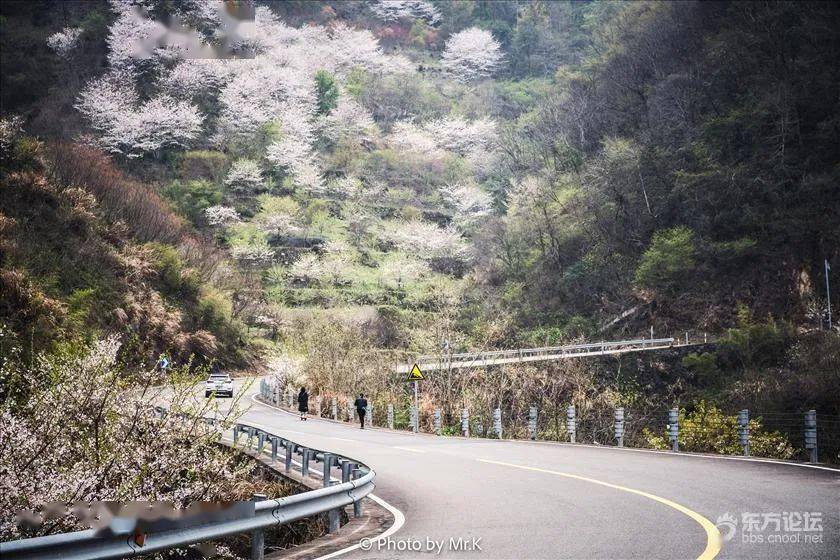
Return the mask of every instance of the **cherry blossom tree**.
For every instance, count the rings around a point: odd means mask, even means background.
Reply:
[[[454,211],[454,223],[461,232],[470,232],[485,218],[490,215],[492,207],[492,199],[490,195],[475,184],[468,183],[454,185],[444,188],[443,193],[445,198]]]
[[[253,160],[247,159],[239,159],[233,163],[224,181],[225,187],[231,192],[237,196],[251,196],[265,190],[265,183],[259,163]]]
[[[464,156],[479,150],[489,150],[496,146],[497,140],[497,133],[496,124],[492,119],[484,118],[468,121],[459,117],[452,117],[425,123],[424,128],[429,135],[434,138],[440,147],[457,153]]]
[[[204,211],[204,216],[210,226],[224,226],[241,221],[240,220],[240,216],[234,208],[218,205],[208,207]]]
[[[417,157],[421,157],[429,159],[440,159],[445,156],[445,152],[439,148],[437,139],[424,128],[409,121],[401,121],[394,124],[388,139],[389,144],[396,149],[403,152],[409,153]]]
[[[368,5],[376,17],[387,22],[403,19],[421,19],[430,25],[435,26],[440,22],[441,16],[440,12],[431,2],[424,0],[378,0]]]
[[[471,259],[471,252],[469,247],[458,231],[452,227],[443,228],[435,224],[416,219],[411,221],[396,223],[387,223],[387,229],[382,232],[382,237],[394,244],[399,250],[412,254],[425,261],[438,270],[446,272],[460,272]]]
[[[490,31],[472,27],[454,34],[447,40],[442,59],[443,68],[461,82],[472,82],[490,76],[500,68],[503,58],[500,43],[495,39]]]
[[[79,39],[84,31],[79,27],[66,27],[47,38],[47,45],[61,57],[64,58],[68,57],[71,52],[78,44]]]

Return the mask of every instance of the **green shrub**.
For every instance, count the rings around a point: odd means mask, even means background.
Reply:
[[[315,76],[317,103],[317,114],[326,115],[330,113],[337,105],[339,94],[335,79],[328,71],[321,69],[316,72]]]
[[[721,373],[720,369],[718,368],[716,354],[708,352],[703,352],[702,354],[692,353],[686,356],[682,360],[682,365],[693,373],[696,379],[702,383],[713,383],[719,380]]]
[[[679,281],[695,267],[695,255],[696,251],[693,231],[687,227],[681,226],[674,228],[659,231],[654,234],[650,245],[643,255],[635,274],[635,280],[638,285],[647,288],[662,290],[672,290]]]
[[[200,180],[190,180],[186,182],[174,181],[163,188],[161,192],[171,201],[179,213],[195,224],[202,222],[204,209],[221,203],[223,198],[223,189],[221,183],[202,179]]]
[[[180,155],[177,165],[177,170],[178,176],[182,181],[203,180],[207,180],[216,183],[221,182],[225,175],[227,167],[227,156],[221,152],[205,150],[193,150]]]
[[[713,405],[700,401],[691,412],[681,409],[679,415],[679,428],[678,443],[681,450],[691,452],[703,452],[730,455],[738,455],[744,452],[739,440],[737,415],[726,415]],[[797,453],[796,448],[790,444],[785,435],[777,431],[765,431],[759,419],[751,419],[749,423],[750,429],[750,450],[752,455],[782,459],[790,459]],[[645,427],[643,433],[648,445],[656,449],[670,449],[671,445],[667,433],[658,434]]]

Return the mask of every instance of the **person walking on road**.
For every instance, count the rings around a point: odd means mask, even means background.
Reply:
[[[308,403],[309,395],[306,390],[305,387],[301,387],[300,391],[298,395],[298,409],[300,413],[300,420],[304,422],[307,418],[308,408]]]
[[[360,422],[360,429],[364,429],[365,425],[365,419],[366,411],[368,404],[365,398],[363,393],[360,393],[358,398],[355,400],[354,405],[356,409]]]

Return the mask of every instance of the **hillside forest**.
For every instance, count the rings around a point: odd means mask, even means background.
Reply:
[[[92,389],[68,372],[93,371],[121,388],[162,383],[168,375],[193,383],[212,370],[265,375],[328,399],[366,392],[376,409],[395,402],[403,426],[412,392],[394,366],[424,355],[661,336],[710,342],[692,350],[458,370],[429,375],[421,390],[422,422],[442,407],[446,430],[457,431],[459,409],[468,406],[487,428],[492,407],[503,407],[507,434],[523,432],[528,405],[539,404],[544,438],[564,438],[558,419],[570,403],[579,407],[581,438],[608,444],[612,407],[623,406],[636,417],[636,445],[663,446],[663,410],[680,406],[686,424],[710,422],[686,449],[734,453],[713,435],[735,433],[734,413],[742,407],[756,411],[756,454],[801,459],[801,412],[815,408],[824,420],[826,459],[840,460],[840,75],[840,4],[829,2],[712,2],[485,0],[261,1],[228,4],[199,0],[6,0],[0,4],[0,158],[0,402],[5,420],[38,432],[34,397],[61,385],[68,374],[80,394]],[[214,455],[227,472],[242,467]],[[143,491],[127,485],[124,498]],[[837,315],[828,327],[828,304]],[[164,356],[172,374],[159,370]]]

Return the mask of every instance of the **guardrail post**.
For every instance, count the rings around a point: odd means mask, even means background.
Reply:
[[[263,529],[257,529],[251,532],[251,560],[264,560],[264,550],[265,546],[264,533]],[[252,498],[252,502],[258,502],[267,499],[266,494],[254,494]]]
[[[308,476],[309,472],[310,454],[311,450],[308,448],[303,448],[302,450],[301,473],[303,477]]]
[[[394,409],[393,404],[387,404],[387,425],[389,429],[394,430]]]
[[[291,442],[287,441],[286,444],[285,466],[285,470],[287,473],[291,471],[293,450],[295,445]]]
[[[502,431],[501,408],[495,408],[493,412],[493,416],[494,432],[498,438],[498,439],[502,439]]]
[[[529,406],[528,426],[529,438],[534,441],[537,439],[537,406]]]
[[[239,437],[240,429],[238,425],[234,425],[233,430],[233,443],[235,447]]]
[[[817,419],[815,410],[810,410],[805,413],[805,448],[810,451],[810,463],[818,463],[817,427]]]
[[[331,472],[333,460],[334,459],[332,455],[328,453],[323,453],[323,486],[328,488],[331,484]]]
[[[334,533],[338,531],[340,526],[340,512],[338,508],[329,510],[328,515],[328,533]],[[327,487],[331,485],[331,470],[334,458],[332,454],[324,453],[324,486]]]
[[[434,409],[434,418],[433,422],[434,428],[434,433],[437,435],[441,435],[442,431],[441,418],[441,409]]]
[[[749,420],[749,413],[748,409],[743,409],[738,412],[737,418],[738,424],[738,431],[740,444],[743,446],[744,456],[750,456],[750,441],[749,437],[750,433]]]
[[[262,432],[258,432],[258,443],[257,452],[258,454],[262,453],[265,444],[266,438],[266,433]]]
[[[360,498],[355,500],[353,505],[354,513],[355,518],[361,517],[362,513],[362,500],[365,498]],[[362,471],[354,465],[352,472],[352,479],[358,479],[362,475]]]
[[[253,446],[253,440],[254,436],[256,433],[256,429],[252,427],[248,428],[248,447],[250,450]]]
[[[315,400],[316,404],[315,409],[315,416],[319,418],[321,417],[321,413],[322,397],[318,395]]]
[[[271,447],[272,461],[276,461],[277,459],[278,442],[278,438],[274,437],[271,437]]]
[[[669,410],[669,422],[668,426],[669,438],[672,443],[672,451],[677,452],[679,451],[678,435],[679,433],[679,408],[673,408]]]
[[[464,437],[470,437],[469,411],[467,408],[463,408],[461,414],[461,429]]]
[[[566,415],[567,417],[566,422],[566,426],[569,436],[571,444],[576,442],[576,411],[574,405],[567,406]]]
[[[615,409],[614,416],[614,422],[615,438],[617,441],[617,447],[623,447],[624,441],[624,407],[619,407]]]
[[[416,433],[419,431],[419,416],[418,411],[416,407],[412,405],[410,408],[410,420],[413,432]]]
[[[353,463],[349,461],[342,461],[341,466],[342,477],[341,480],[343,484],[350,481],[351,472],[354,467]]]
[[[335,397],[332,397],[331,402],[331,413],[333,420],[338,420],[338,414],[337,401]]]

